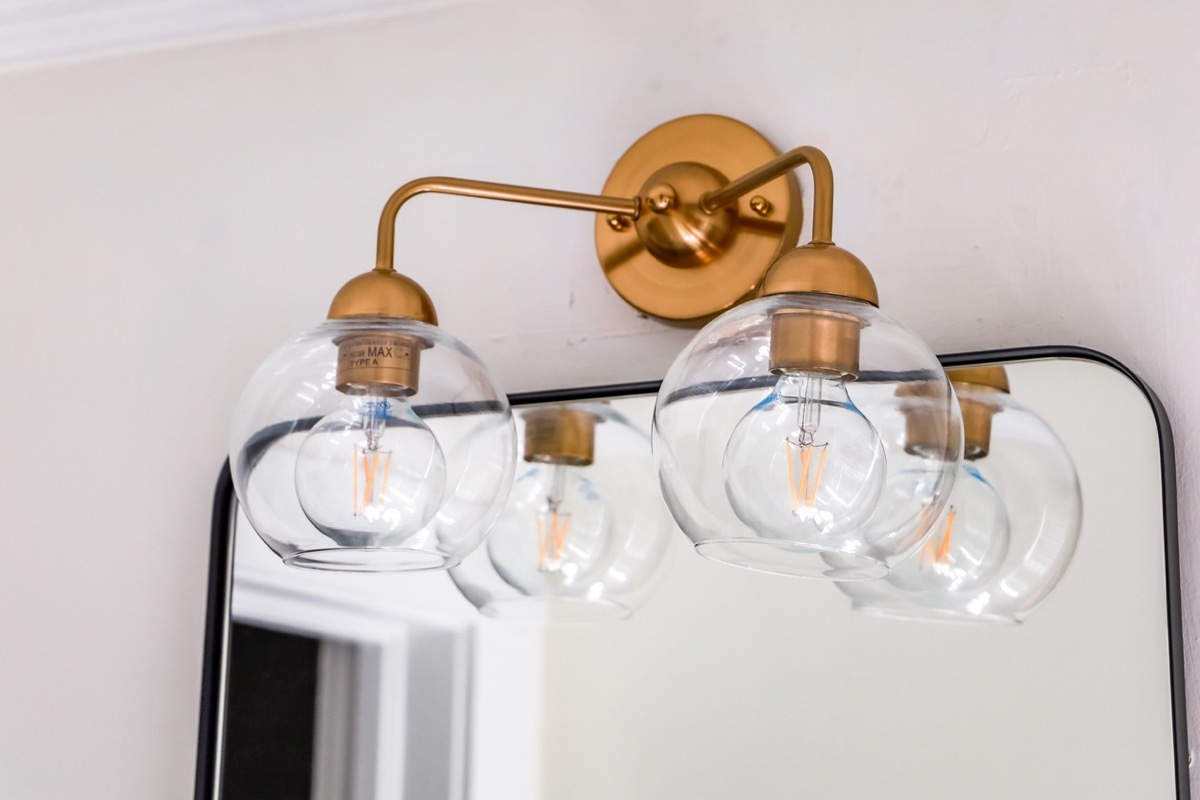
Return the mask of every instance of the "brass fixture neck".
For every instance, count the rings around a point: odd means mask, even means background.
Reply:
[[[595,426],[599,420],[594,414],[578,409],[557,407],[530,410],[523,415],[525,426],[524,460],[528,462],[583,466],[592,465],[594,458]]]

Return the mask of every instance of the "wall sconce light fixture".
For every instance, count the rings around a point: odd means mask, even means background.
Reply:
[[[239,499],[254,529],[290,564],[322,568],[375,570],[453,567],[478,545],[500,512],[511,483],[516,441],[510,408],[486,369],[468,348],[438,327],[433,304],[418,284],[394,270],[394,226],[400,207],[419,194],[443,193],[596,212],[596,246],[605,276],[627,303],[667,321],[710,320],[670,368],[657,402],[654,433],[662,489],[673,516],[705,556],[752,569],[846,580],[880,578],[896,558],[913,549],[941,513],[962,457],[959,406],[935,356],[919,339],[879,311],[875,283],[861,260],[832,243],[833,179],[828,159],[818,149],[804,146],[780,155],[760,133],[730,118],[702,114],[668,122],[643,136],[618,162],[599,196],[449,178],[426,178],[401,186],[380,215],[376,268],[347,282],[334,298],[327,321],[277,350],[251,379],[237,410],[230,458]],[[795,249],[803,217],[794,169],[806,163],[814,172],[812,242]],[[905,431],[921,429],[920,443],[906,442]]]

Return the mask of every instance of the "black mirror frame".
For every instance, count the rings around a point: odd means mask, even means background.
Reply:
[[[1077,346],[1039,346],[957,353],[938,356],[944,368],[994,363],[1054,359],[1084,360],[1103,364],[1124,374],[1144,394],[1154,413],[1159,436],[1163,510],[1170,683],[1171,688],[1176,794],[1177,800],[1190,800],[1189,755],[1186,709],[1182,622],[1182,601],[1179,564],[1177,488],[1174,442],[1168,415],[1157,395],[1128,367],[1104,353]],[[219,473],[215,493],[210,551],[194,800],[218,800],[228,647],[230,600],[233,559],[233,532],[236,501],[228,459]],[[660,383],[656,381],[514,394],[509,396],[511,405],[588,400],[624,395],[657,393]]]

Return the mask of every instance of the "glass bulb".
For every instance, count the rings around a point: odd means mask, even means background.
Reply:
[[[742,521],[760,535],[820,549],[843,550],[845,544],[838,538],[856,530],[872,515],[885,483],[886,463],[882,442],[874,427],[851,401],[842,378],[824,374],[786,372],[780,377],[772,392],[743,417],[728,440],[723,463],[726,491],[733,510]]]
[[[517,590],[530,595],[553,593],[559,596],[584,596],[591,583],[602,575],[607,568],[612,544],[611,525],[613,516],[606,502],[577,468],[565,464],[531,463],[514,483],[508,506],[490,533],[487,542],[488,555],[502,578]]]
[[[934,525],[931,534],[919,550],[894,566],[887,580],[903,590],[911,592],[956,591],[972,589],[988,582],[1004,563],[1008,553],[1010,538],[1009,517],[1005,506],[992,484],[981,474],[975,462],[965,462],[951,494],[948,506]]]
[[[320,531],[342,545],[372,547],[393,546],[429,525],[441,504],[446,482],[446,461],[435,436],[404,399],[367,395],[347,396],[341,408],[320,420],[301,444],[295,468],[296,492],[305,515]]]

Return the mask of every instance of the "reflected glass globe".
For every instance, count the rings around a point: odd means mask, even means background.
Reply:
[[[912,592],[962,591],[976,588],[992,578],[1003,564],[1008,551],[1010,536],[1008,514],[1004,504],[995,489],[980,472],[977,465],[967,461],[962,467],[947,507],[934,525],[930,535],[916,552],[894,565],[886,580],[902,590]]]
[[[851,599],[854,609],[875,615],[894,618],[960,622],[1015,623],[1023,621],[1050,595],[1067,570],[1079,540],[1082,512],[1080,489],[1072,457],[1058,436],[1035,412],[1007,393],[956,382],[955,387],[964,408],[987,409],[986,447],[974,447],[974,460],[965,463],[946,510],[941,513],[928,538],[882,580],[868,583],[841,583],[838,588]]]
[[[515,589],[527,595],[550,594],[565,597],[584,597],[592,582],[603,575],[613,544],[613,512],[579,467],[560,464],[529,464],[517,477],[507,506],[488,536],[487,552],[500,576]]]
[[[665,567],[673,530],[656,483],[647,432],[631,419],[650,419],[651,398],[621,398],[612,404],[584,402],[519,408],[516,424],[522,446],[512,492],[485,545],[450,570],[451,579],[467,599],[489,617],[518,622],[597,622],[625,619],[647,600]]]

